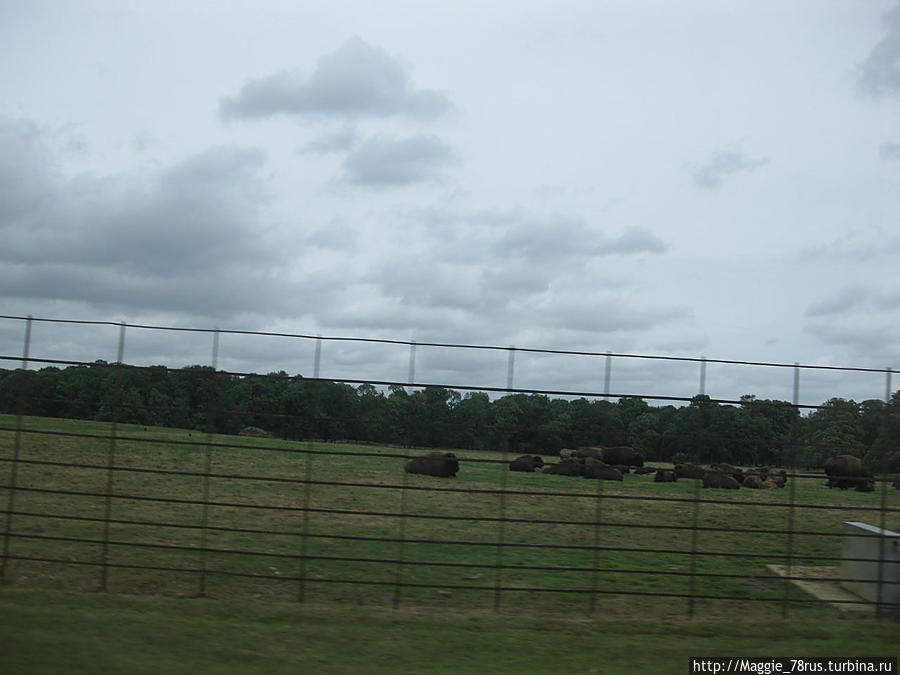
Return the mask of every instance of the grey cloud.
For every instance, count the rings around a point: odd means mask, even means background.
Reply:
[[[864,289],[857,287],[847,287],[839,291],[830,297],[818,301],[808,306],[803,315],[809,317],[819,317],[845,313],[861,306],[868,300],[868,294]]]
[[[874,46],[865,60],[860,64],[858,72],[858,87],[864,94],[877,98],[885,96],[900,97],[900,4],[885,14],[886,33],[883,38]]]
[[[456,158],[452,149],[434,136],[417,136],[406,139],[395,140],[378,137],[367,140],[345,158],[343,165],[345,170],[345,181],[353,184],[377,187],[394,187],[423,182],[435,179],[441,169],[456,162]]]
[[[111,266],[143,274],[169,274],[187,269],[215,269],[230,260],[251,260],[270,256],[259,244],[259,235],[251,229],[266,198],[262,183],[254,176],[262,161],[261,152],[219,147],[193,157],[153,175],[125,176],[102,179],[84,177],[74,181],[57,183],[44,194],[46,205],[40,212],[33,211],[27,223],[23,223],[0,256],[9,261],[70,263]]]
[[[358,138],[357,134],[353,128],[348,127],[337,132],[326,134],[307,144],[300,152],[309,153],[326,154],[330,153],[348,151],[357,144]]]
[[[161,170],[99,178],[88,174],[72,180],[62,178],[55,169],[55,158],[43,142],[40,130],[28,123],[1,121],[0,126],[0,196],[0,227],[4,243],[0,250],[0,288],[5,299],[37,299],[136,310],[183,311],[210,315],[226,311],[294,311],[287,298],[296,297],[306,282],[288,283],[280,274],[291,261],[289,251],[270,243],[270,234],[261,224],[261,210],[268,200],[265,183],[258,177],[263,155],[255,150],[216,147]]]
[[[889,312],[900,309],[900,292],[888,292],[857,286],[842,288],[830,296],[812,304],[804,312],[805,316],[815,318],[823,317],[844,316],[857,312]]]
[[[236,96],[220,101],[220,115],[224,120],[264,117],[280,114],[295,115],[320,114],[354,117],[369,116],[380,117],[399,116],[430,121],[453,108],[448,98],[440,92],[427,90],[412,90],[404,65],[380,48],[371,46],[358,38],[353,38],[333,53],[321,57],[313,73],[307,77],[295,71],[287,71],[248,81]]]
[[[888,142],[881,144],[879,151],[879,158],[883,160],[895,161],[900,160],[900,144]]]
[[[670,307],[648,305],[639,301],[600,294],[590,294],[576,299],[567,298],[554,300],[553,304],[544,313],[552,324],[564,325],[567,329],[599,333],[609,333],[626,330],[649,330],[660,325],[691,316],[693,312],[686,306]]]
[[[664,242],[646,228],[634,227],[626,229],[622,234],[612,237],[588,227],[584,222],[565,218],[559,218],[543,221],[525,222],[509,228],[505,234],[496,240],[494,247],[499,254],[510,253],[532,258],[579,257],[645,253],[664,253],[668,247]]]
[[[53,201],[48,199],[58,181],[52,155],[43,141],[38,127],[29,121],[0,118],[0,229],[5,230],[25,217],[49,206]],[[5,245],[9,245],[8,232],[5,232]]]
[[[718,189],[723,179],[737,173],[750,171],[768,163],[768,159],[748,159],[740,153],[731,151],[717,153],[708,163],[694,169],[693,174],[693,182],[699,187],[711,190]]]

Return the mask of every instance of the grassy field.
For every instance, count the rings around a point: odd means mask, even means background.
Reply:
[[[424,611],[212,600],[0,589],[0,672],[7,673],[307,673],[327,674],[432,673],[661,674],[688,673],[689,658],[717,656],[795,657],[806,656],[898,656],[897,624],[864,621],[634,621],[498,615],[488,612]]]
[[[188,599],[202,596],[224,602],[247,600],[295,602],[322,609],[482,612],[539,620],[580,618],[773,620],[787,615],[808,620],[832,620],[837,613],[768,572],[766,563],[783,564],[789,551],[792,565],[836,565],[840,552],[840,523],[850,519],[900,529],[900,491],[865,493],[825,489],[822,477],[799,478],[781,490],[700,490],[695,480],[659,485],[649,477],[629,474],[621,484],[553,475],[508,473],[500,455],[460,452],[461,470],[453,480],[404,474],[404,449],[288,442],[119,425],[112,443],[109,424],[25,417],[22,434],[0,430],[0,473],[6,486],[14,481],[13,516],[4,516],[5,581],[7,592],[44,589],[82,593],[97,591]],[[0,426],[14,430],[16,418],[0,415]],[[11,495],[4,488],[0,498],[5,510]],[[18,445],[19,463],[11,462]]]

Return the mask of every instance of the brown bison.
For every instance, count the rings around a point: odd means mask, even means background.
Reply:
[[[454,477],[459,469],[459,463],[457,458],[453,453],[431,452],[424,456],[414,458],[407,462],[404,469],[407,473],[427,475],[439,477]]]
[[[590,446],[581,446],[575,451],[574,458],[587,458],[602,459],[603,448]]]
[[[688,462],[681,464],[675,464],[674,470],[678,478],[702,479],[707,471],[702,467]]]
[[[758,474],[747,474],[741,486],[745,488],[756,489],[764,489],[765,485]]]
[[[720,471],[711,470],[706,472],[703,478],[703,488],[732,489],[740,489],[740,484],[733,477]]]
[[[537,468],[543,467],[544,463],[541,457],[536,455],[523,455],[511,461],[509,465],[509,471],[532,472]]]
[[[603,448],[600,457],[604,462],[610,465],[637,466],[636,467],[643,466],[644,462],[643,456],[633,448],[629,446],[614,446],[616,447]]]
[[[576,460],[570,458],[566,458],[557,463],[544,466],[542,470],[543,473],[559,475],[574,476],[582,476],[582,464]]]
[[[854,487],[859,491],[874,491],[874,478],[864,470],[861,459],[852,455],[844,454],[829,459],[825,465],[825,472],[828,477],[827,486],[843,489]]]
[[[585,460],[582,465],[582,476],[602,480],[612,480],[623,481],[623,475],[620,470],[601,461],[590,458],[584,458]]]
[[[677,482],[677,476],[674,470],[658,469],[655,474],[654,478],[654,482]]]

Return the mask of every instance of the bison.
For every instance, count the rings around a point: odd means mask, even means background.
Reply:
[[[688,462],[689,463],[675,464],[674,470],[678,478],[704,479],[703,478],[706,472],[704,468]]]
[[[874,478],[864,470],[861,459],[852,455],[844,454],[833,457],[826,462],[824,469],[828,477],[827,486],[843,489],[854,487],[859,491],[874,491]]]
[[[572,458],[567,458],[555,464],[547,465],[543,467],[542,472],[549,474],[572,476],[578,476],[582,475],[582,464]]]
[[[763,489],[766,487],[758,474],[747,474],[742,484],[743,488],[758,489]]]
[[[614,446],[616,447],[603,448],[600,457],[605,463],[612,465],[634,466],[638,467],[643,466],[644,462],[643,456],[633,448],[629,446]]]
[[[537,468],[543,467],[544,463],[541,457],[536,455],[523,455],[511,461],[509,465],[509,471],[532,472]]]
[[[602,459],[603,448],[587,446],[580,446],[575,452],[574,458],[587,458]]]
[[[658,469],[655,474],[654,478],[654,482],[677,482],[677,476],[674,470],[662,469]]]
[[[703,478],[703,488],[734,489],[740,489],[740,484],[733,477],[720,471],[711,470],[706,472]]]
[[[618,468],[611,466],[601,461],[590,458],[584,458],[582,465],[582,476],[589,478],[593,478],[603,480],[612,480],[623,481],[623,474]]]
[[[427,475],[439,477],[454,477],[459,469],[459,463],[457,458],[454,453],[431,452],[424,456],[414,458],[407,462],[404,469],[407,473]]]

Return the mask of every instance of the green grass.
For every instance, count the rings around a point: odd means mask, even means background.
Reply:
[[[1,589],[0,600],[0,673],[313,673],[629,673],[687,673],[689,658],[717,656],[797,657],[804,656],[898,656],[896,624],[858,621],[746,622],[582,620],[569,618],[513,617],[474,612],[444,612],[246,602]]]
[[[455,480],[406,475],[402,449],[213,436],[180,430],[118,425],[116,443],[109,442],[109,424],[70,420],[24,418],[23,428],[45,433],[20,433],[9,554],[3,581],[11,588],[90,592],[101,588],[116,593],[192,598],[202,594],[221,601],[257,599],[326,607],[471,612],[499,610],[502,616],[614,617],[683,619],[691,610],[699,618],[771,619],[780,617],[787,601],[790,615],[810,619],[834,617],[831,607],[803,602],[808,596],[770,575],[764,563],[782,563],[789,544],[795,564],[823,564],[815,556],[840,556],[840,522],[859,520],[900,528],[900,491],[888,490],[883,513],[881,493],[827,490],[822,479],[799,479],[789,490],[698,490],[695,481],[655,484],[650,477],[628,474],[622,483],[506,471],[500,455],[460,451],[461,471]],[[0,483],[10,484],[17,433],[0,430]],[[795,531],[827,532],[827,537],[783,533],[791,522]],[[15,417],[0,415],[0,427],[15,428]],[[716,552],[745,553],[748,557],[701,555]],[[112,499],[105,498],[112,463]],[[9,493],[0,489],[0,504],[5,510]],[[696,524],[716,531],[680,529]],[[699,596],[692,602],[678,594]]]

